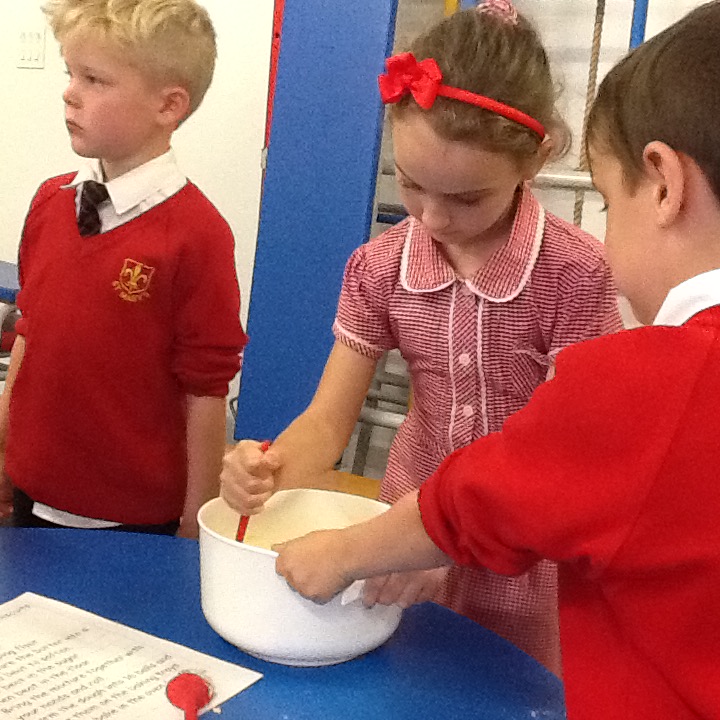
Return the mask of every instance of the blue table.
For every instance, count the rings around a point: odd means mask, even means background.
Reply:
[[[19,288],[18,277],[18,269],[16,264],[4,261],[0,261],[0,300],[9,303],[14,303]]]
[[[263,662],[245,654],[218,637],[205,621],[200,605],[198,544],[178,538],[96,531],[0,528],[0,603],[27,591],[46,595],[203,652],[263,672],[264,679],[223,705],[222,720],[330,720],[335,718],[389,720],[426,718],[432,720],[467,718],[560,720],[564,715],[561,683],[532,659],[483,628],[431,602],[407,610],[397,632],[384,646],[365,656],[340,665],[321,668],[294,668]]]

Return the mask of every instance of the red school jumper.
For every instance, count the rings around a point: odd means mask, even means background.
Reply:
[[[161,524],[181,517],[187,482],[186,435],[186,395],[224,397],[240,363],[240,354],[246,339],[239,321],[239,294],[234,261],[234,242],[229,226],[194,184],[187,183],[179,192],[137,218],[110,231],[90,237],[81,237],[77,229],[74,188],[61,189],[74,175],[67,175],[47,181],[35,195],[24,229],[20,251],[20,292],[17,300],[23,316],[17,329],[26,339],[25,355],[11,395],[9,432],[5,469],[15,486],[37,501],[74,514],[126,524]]]
[[[485,566],[498,573],[521,574],[543,557],[558,562],[563,666],[569,720],[683,720],[720,717],[720,357],[720,306],[701,312],[681,327],[648,327],[590,341],[565,350],[558,357],[556,378],[538,389],[527,407],[508,420],[503,430],[451,455],[421,489],[419,504],[425,528],[435,543],[458,563]]]

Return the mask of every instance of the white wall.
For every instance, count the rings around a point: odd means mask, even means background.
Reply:
[[[595,0],[515,0],[517,8],[532,18],[540,31],[562,89],[560,106],[573,131],[574,139],[572,152],[565,159],[562,165],[574,168],[578,163],[591,49],[596,7]],[[628,52],[632,17],[634,4],[632,0],[606,0],[598,78],[598,84],[611,67]],[[646,39],[678,20],[690,10],[702,4],[704,0],[649,0]],[[603,203],[595,193],[587,194],[582,227],[598,237],[604,237],[604,217],[600,212]],[[573,193],[539,193],[550,210],[568,219],[572,219],[574,199]]]
[[[218,59],[214,81],[201,107],[176,134],[174,144],[182,169],[210,198],[229,222],[235,234],[238,273],[243,294],[243,313],[246,317],[255,249],[259,207],[261,175],[260,162],[264,136],[274,0],[200,0],[210,13],[218,36]],[[61,94],[67,80],[57,44],[47,30],[44,69],[17,69],[21,31],[44,27],[44,19],[39,9],[43,0],[0,0],[0,86],[2,90],[3,111],[0,115],[0,153],[3,169],[0,179],[0,260],[15,261],[20,232],[29,201],[40,182],[47,177],[75,169],[79,161],[70,148],[64,123]]]

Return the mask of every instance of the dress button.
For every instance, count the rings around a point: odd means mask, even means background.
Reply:
[[[464,352],[464,353],[460,354],[458,358],[458,361],[461,366],[465,367],[470,364],[471,359],[469,354]]]
[[[468,418],[472,417],[474,413],[474,408],[470,405],[464,405],[462,409],[463,417]]]

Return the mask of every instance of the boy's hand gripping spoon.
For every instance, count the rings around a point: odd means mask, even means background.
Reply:
[[[197,720],[199,711],[209,703],[214,693],[209,683],[199,675],[192,673],[183,673],[171,679],[166,688],[166,692],[169,702],[176,707],[184,711],[185,720]]]
[[[243,542],[247,529],[250,518],[250,516],[246,515],[241,515],[236,536],[236,540],[239,542]],[[271,441],[267,440],[261,444],[260,448],[261,452],[265,453],[269,448],[271,444]]]

